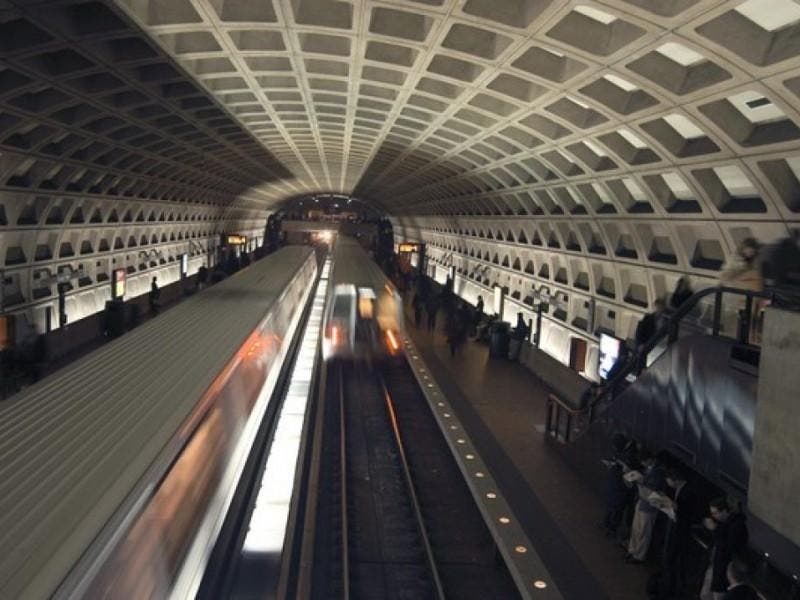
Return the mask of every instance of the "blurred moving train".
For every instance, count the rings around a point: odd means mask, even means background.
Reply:
[[[22,392],[0,407],[0,598],[146,598],[193,597],[259,425],[267,409],[288,348],[313,288],[317,266],[309,247],[284,248],[202,292]]]
[[[402,299],[395,287],[359,243],[353,238],[339,236],[333,252],[333,273],[331,290],[327,309],[322,349],[325,360],[336,358],[358,360],[387,357],[399,353],[403,318]]]

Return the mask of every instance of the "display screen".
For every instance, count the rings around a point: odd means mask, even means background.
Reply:
[[[188,272],[188,254],[182,254],[181,257],[181,274],[182,276],[186,276]]]
[[[419,252],[419,244],[411,243],[401,243],[398,247],[398,253],[415,252]]]
[[[112,288],[112,295],[113,299],[119,299],[123,298],[125,293],[126,273],[126,269],[117,269],[113,271]]]
[[[621,340],[613,336],[601,332],[600,341],[598,371],[599,376],[603,379],[607,379],[609,372],[618,359],[622,342]]]

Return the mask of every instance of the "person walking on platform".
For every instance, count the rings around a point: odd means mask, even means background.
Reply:
[[[727,569],[732,560],[740,556],[746,551],[748,542],[748,533],[744,514],[739,511],[732,511],[727,499],[723,497],[712,500],[710,504],[710,518],[706,518],[702,523],[712,534],[713,539],[711,548],[710,563],[705,576],[700,596],[702,600],[723,600],[728,587],[727,576]]]
[[[477,320],[479,321],[483,318],[484,312],[484,302],[483,298],[480,294],[477,298],[476,309]]]
[[[439,308],[439,300],[435,294],[431,293],[426,302],[427,324],[428,331],[432,332],[435,331],[437,315]]]
[[[459,308],[450,314],[446,325],[447,329],[447,338],[450,351],[451,357],[455,357],[458,351],[465,342],[467,337],[467,323],[464,315]]]
[[[417,291],[414,295],[412,299],[412,305],[416,327],[420,328],[422,324],[423,308],[423,301],[421,297],[419,292]]]
[[[148,296],[149,306],[150,310],[153,315],[158,314],[159,308],[160,289],[157,283],[157,277],[153,277],[151,283],[151,289]]]
[[[208,269],[205,264],[202,264],[198,270],[197,274],[196,283],[197,290],[200,290],[206,287],[209,275]]]
[[[628,547],[628,552],[625,558],[627,563],[636,564],[643,564],[651,543],[653,530],[658,514],[658,509],[647,500],[652,492],[663,492],[665,485],[664,470],[656,456],[649,453],[643,453],[640,460],[644,470],[639,480],[633,479],[636,483],[639,498],[636,505]]]

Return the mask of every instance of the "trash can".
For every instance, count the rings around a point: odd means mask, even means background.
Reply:
[[[105,320],[105,334],[112,339],[118,337],[125,332],[125,317],[124,312],[125,304],[120,300],[106,301]]]
[[[505,321],[492,324],[490,336],[490,358],[507,358],[509,353],[509,346],[510,338],[509,325]]]

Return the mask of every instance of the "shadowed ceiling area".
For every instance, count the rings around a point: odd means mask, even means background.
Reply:
[[[202,240],[224,227],[256,232],[265,214],[287,199],[322,191],[355,195],[394,216],[399,232],[420,236],[461,257],[489,254],[477,245],[503,246],[522,261],[543,261],[556,273],[565,262],[567,288],[586,278],[592,295],[611,285],[614,300],[623,302],[631,279],[644,288],[636,305],[646,304],[680,272],[711,280],[741,239],[751,236],[767,241],[782,237],[800,214],[800,4],[794,0],[354,0],[146,0],[46,1],[0,0],[0,254],[7,267],[20,268],[72,259],[80,246],[93,258],[102,242],[121,253],[145,238],[171,261],[182,236]],[[98,229],[87,236],[77,231],[94,222]]]

